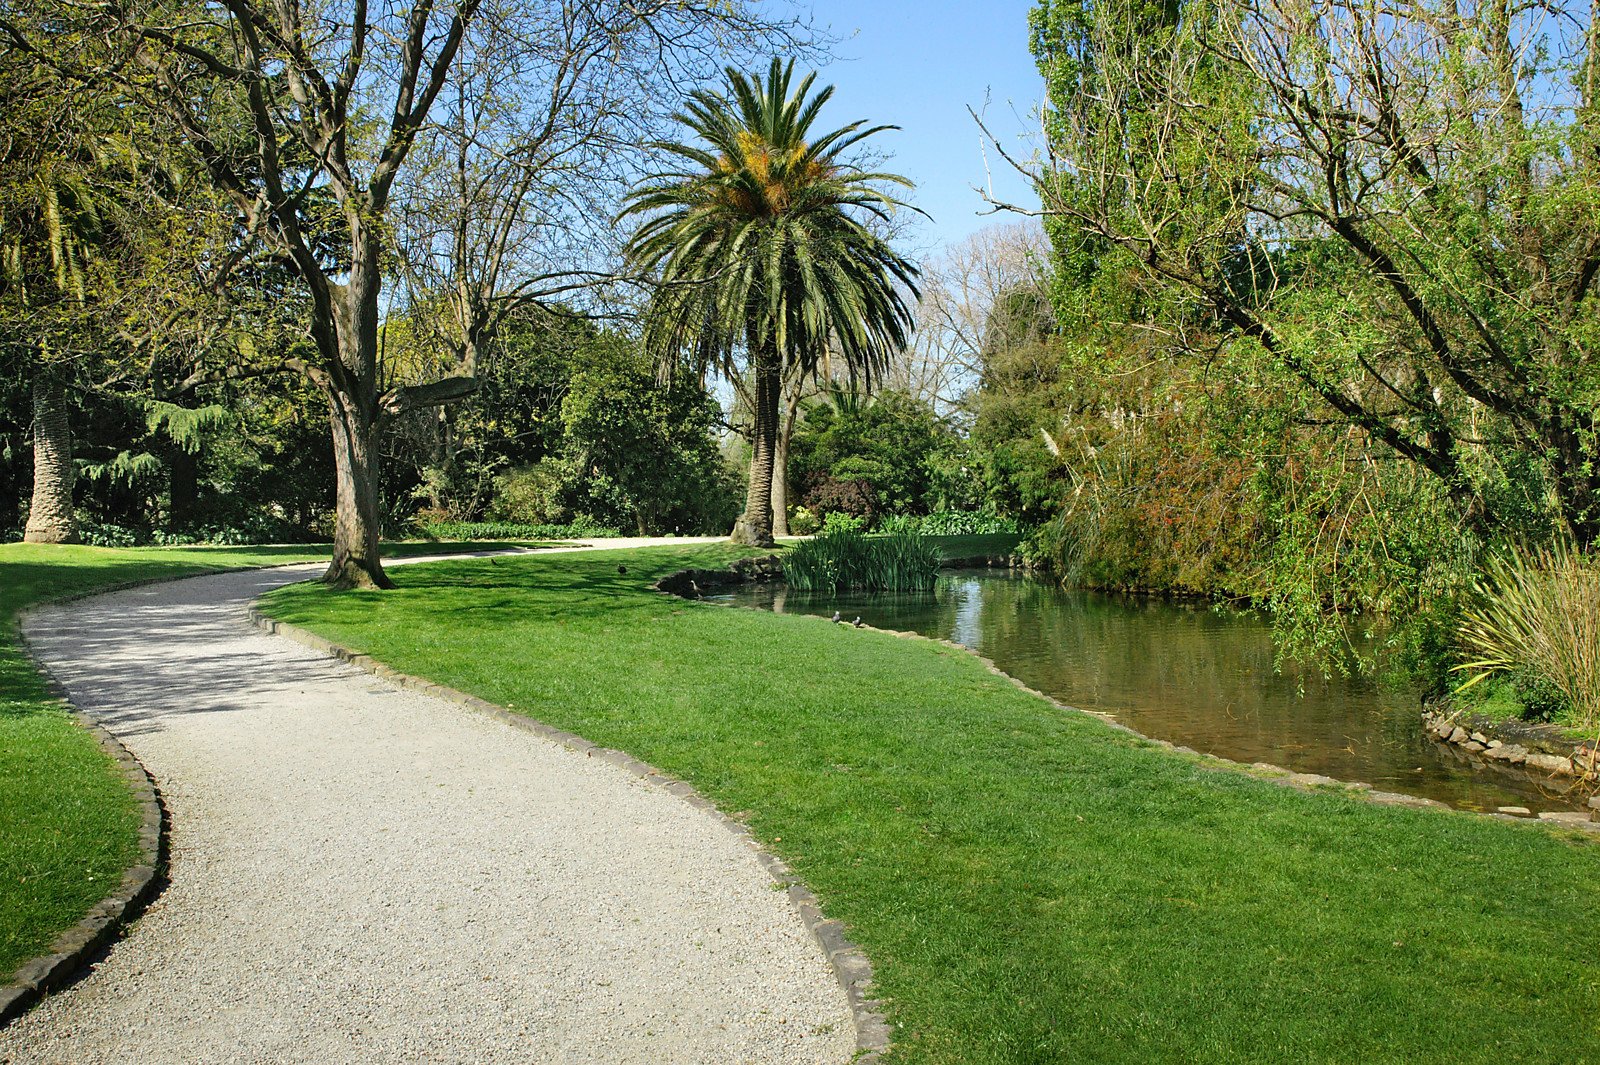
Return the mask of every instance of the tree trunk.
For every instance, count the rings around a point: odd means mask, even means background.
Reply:
[[[733,542],[754,546],[769,547],[774,545],[772,498],[781,375],[775,351],[762,351],[755,360],[755,380],[751,438],[752,454],[745,512],[736,525],[731,538]]]
[[[75,476],[72,449],[72,438],[65,386],[59,368],[41,363],[34,371],[33,396],[34,479],[30,510],[24,540],[31,543],[77,543],[79,539],[72,499]]]
[[[379,540],[381,527],[378,486],[377,415],[374,403],[369,406],[344,393],[332,392],[329,399],[336,477],[336,519],[332,561],[322,580],[337,587],[393,588],[381,565]]]
[[[787,519],[788,495],[788,479],[787,475],[790,444],[803,390],[802,381],[795,379],[791,393],[785,397],[782,420],[776,439],[772,485],[773,533],[775,537],[787,537],[791,535]]]
[[[771,483],[772,528],[774,537],[786,537],[791,536],[787,520],[787,470],[789,439],[787,431],[780,430],[776,437],[774,456],[774,466]]]
[[[339,588],[394,588],[383,569],[380,556],[379,453],[377,440],[380,416],[378,354],[379,341],[380,243],[367,228],[363,216],[351,215],[351,268],[347,285],[332,289],[323,308],[325,319],[314,333],[328,366],[322,387],[329,401],[336,484],[336,517],[332,561],[322,581]]]
[[[191,525],[199,493],[198,477],[199,465],[197,458],[182,446],[176,446],[169,453],[169,483],[168,530],[174,532],[185,530]]]
[[[1561,424],[1545,433],[1545,439],[1551,441],[1550,452],[1554,457],[1556,490],[1562,517],[1575,547],[1581,552],[1588,553],[1600,542],[1600,474],[1593,471],[1582,441],[1592,434],[1592,428],[1584,426],[1589,432],[1576,431],[1567,424]]]

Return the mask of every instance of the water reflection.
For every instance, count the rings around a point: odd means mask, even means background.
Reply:
[[[1415,695],[1384,690],[1365,678],[1324,678],[1315,672],[1275,671],[1270,632],[1258,619],[1198,605],[1068,591],[994,570],[946,574],[932,595],[812,596],[775,586],[745,586],[729,599],[736,604],[792,613],[860,615],[867,624],[950,639],[981,652],[1009,674],[1072,705],[1108,713],[1142,733],[1247,763],[1260,761],[1433,798],[1473,809],[1519,804],[1537,810],[1576,808],[1537,777],[1467,758],[1424,737]]]

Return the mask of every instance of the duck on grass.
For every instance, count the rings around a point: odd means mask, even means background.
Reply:
[[[930,539],[914,532],[900,532],[884,536],[868,536],[855,530],[841,530],[823,534],[797,545],[783,556],[784,577],[790,587],[798,591],[835,593],[846,590],[930,592],[934,587],[941,560],[940,550]]]

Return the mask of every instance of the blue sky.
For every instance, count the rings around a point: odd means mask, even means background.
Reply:
[[[1023,140],[1043,87],[1027,47],[1027,14],[1033,5],[1029,0],[927,0],[918,3],[901,0],[798,0],[802,11],[809,6],[817,24],[841,40],[834,50],[837,58],[819,73],[818,83],[836,85],[837,91],[820,118],[821,127],[831,129],[859,118],[904,127],[875,136],[869,144],[894,155],[889,168],[917,182],[914,203],[934,217],[915,228],[907,251],[930,252],[995,222],[1015,220],[1013,216],[979,216],[985,206],[971,186],[985,184],[985,167],[979,131],[967,111],[968,104],[981,113],[992,132],[1026,156],[1033,148]],[[1016,173],[990,151],[989,170],[997,197],[1037,205],[1037,200]]]

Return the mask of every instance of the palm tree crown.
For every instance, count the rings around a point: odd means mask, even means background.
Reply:
[[[698,90],[676,117],[699,141],[656,145],[680,161],[678,167],[656,174],[630,195],[621,216],[644,215],[626,250],[634,265],[655,275],[657,283],[646,325],[646,345],[660,358],[738,378],[742,354],[755,387],[751,492],[745,517],[746,539],[770,542],[771,506],[756,496],[770,487],[778,382],[785,369],[811,373],[829,346],[868,384],[903,344],[912,320],[906,297],[914,299],[917,270],[868,227],[905,205],[881,186],[911,184],[901,176],[864,170],[845,158],[846,151],[877,132],[897,127],[854,123],[814,138],[810,130],[833,88],[812,92],[813,74],[791,89],[793,64],[774,59],[764,82],[729,67],[726,93]]]

